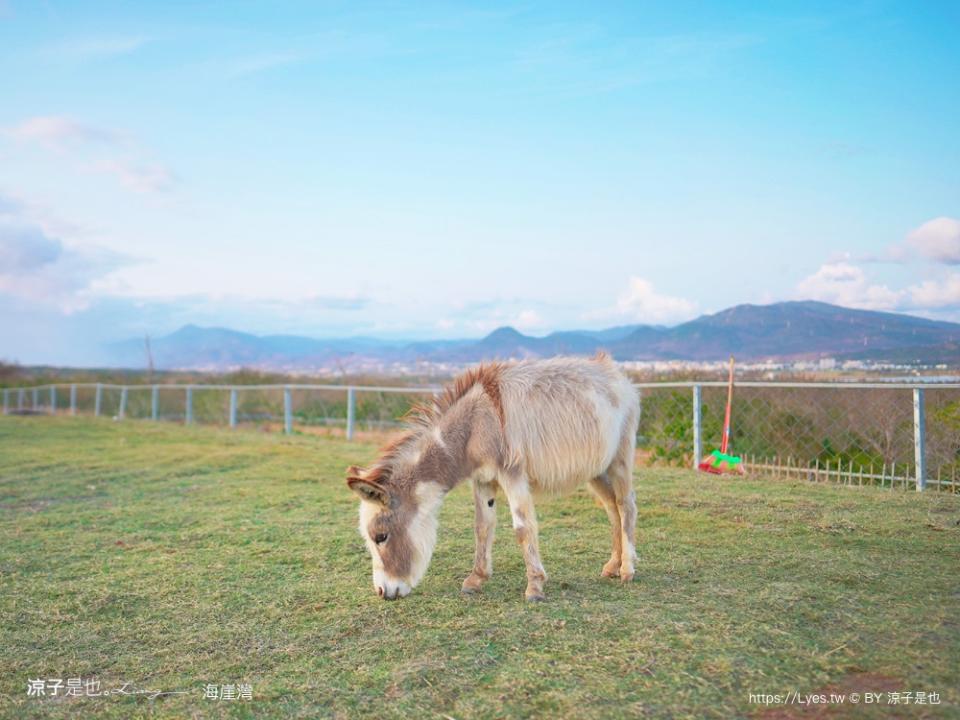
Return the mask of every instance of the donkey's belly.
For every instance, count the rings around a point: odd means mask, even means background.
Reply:
[[[558,458],[550,462],[528,463],[527,474],[531,490],[536,494],[562,495],[573,492],[581,485],[603,473],[611,462],[604,456],[586,455],[582,457]]]

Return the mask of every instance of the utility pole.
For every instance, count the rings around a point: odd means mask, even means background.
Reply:
[[[154,362],[149,333],[145,334],[145,349],[147,362],[148,378],[148,382],[152,382],[154,371]]]

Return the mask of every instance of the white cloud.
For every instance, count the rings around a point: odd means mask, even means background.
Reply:
[[[523,331],[527,331],[540,328],[544,325],[544,321],[536,311],[531,309],[526,309],[517,314],[511,323],[516,329]]]
[[[960,308],[960,273],[951,273],[942,280],[928,280],[913,286],[909,288],[911,304],[918,309],[927,309]]]
[[[0,196],[0,294],[44,306],[53,307],[68,314],[89,306],[92,289],[98,282],[130,260],[117,253],[99,248],[70,246],[50,234],[42,223],[29,216],[19,204]]]
[[[557,308],[546,303],[537,302],[527,298],[498,298],[498,299],[470,302],[455,302],[440,318],[433,321],[434,327],[445,335],[458,334],[474,335],[478,334],[486,334],[498,328],[508,326],[525,333],[539,334],[545,331],[549,324],[544,314],[553,316]]]
[[[891,289],[885,285],[871,284],[861,268],[846,261],[840,261],[824,264],[813,274],[803,279],[797,286],[798,295],[802,298],[822,301],[849,307],[873,310],[891,310],[897,308],[904,296],[904,292]]]
[[[960,264],[960,220],[948,217],[938,217],[923,224],[908,234],[907,241],[909,246],[923,257],[934,262],[953,265]]]
[[[618,297],[615,314],[643,323],[662,323],[687,319],[696,313],[696,304],[684,298],[657,293],[652,283],[645,279],[635,276],[630,278],[627,289]],[[612,315],[608,312],[601,314]]]

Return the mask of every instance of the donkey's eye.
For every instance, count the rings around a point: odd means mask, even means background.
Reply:
[[[379,545],[386,541],[388,536],[387,533],[379,533],[374,536],[374,542]]]

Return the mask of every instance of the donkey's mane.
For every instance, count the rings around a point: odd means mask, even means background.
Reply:
[[[414,427],[432,427],[440,418],[475,386],[479,383],[493,404],[498,416],[502,424],[504,417],[500,389],[500,374],[504,367],[503,363],[496,362],[488,364],[482,364],[463,373],[456,377],[431,404],[416,403],[405,418]]]
[[[415,403],[404,417],[408,427],[403,433],[389,442],[381,449],[380,456],[368,474],[367,479],[373,481],[384,479],[389,473],[389,469],[410,443],[420,437],[424,431],[436,425],[440,418],[472,389],[479,384],[492,403],[502,425],[504,421],[504,415],[500,390],[500,373],[505,367],[504,363],[495,362],[487,364],[482,364],[459,375],[430,403]]]

